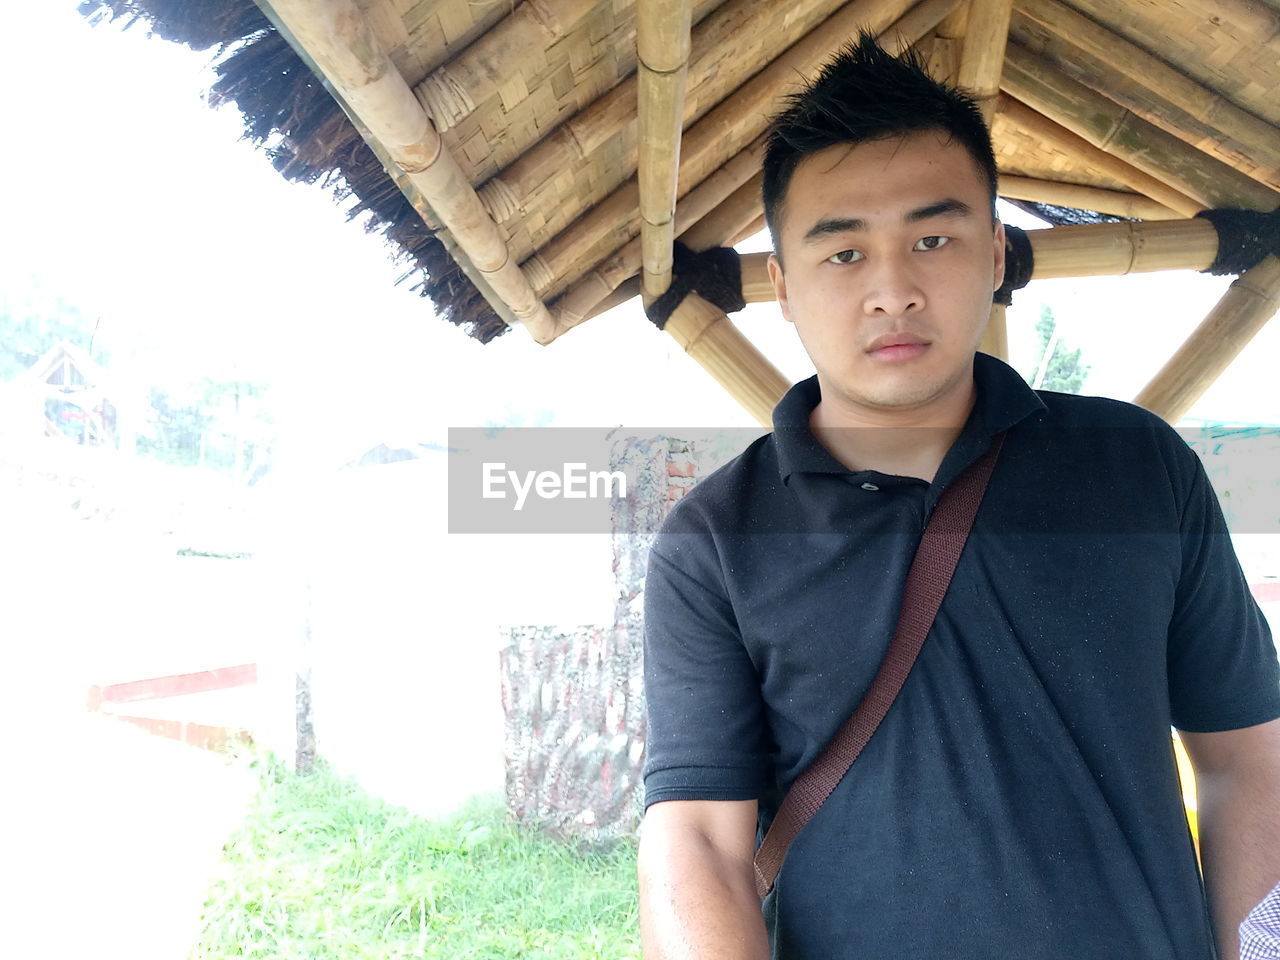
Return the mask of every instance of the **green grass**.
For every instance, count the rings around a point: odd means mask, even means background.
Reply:
[[[632,960],[639,957],[634,879],[635,846],[623,843],[609,853],[583,853],[507,822],[499,799],[477,801],[448,821],[430,822],[368,796],[356,785],[323,768],[303,777],[268,761],[258,761],[263,768],[262,789],[244,825],[226,846],[222,874],[216,879],[205,906],[201,937],[191,956],[196,960],[243,957],[289,960],[385,960],[404,957],[467,960],[542,958],[546,960]]]

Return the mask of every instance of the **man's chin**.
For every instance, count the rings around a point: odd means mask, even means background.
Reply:
[[[925,377],[922,371],[870,371],[861,369],[844,371],[833,381],[835,389],[842,395],[846,403],[867,410],[878,410],[887,413],[907,413],[916,409],[925,409],[941,400],[962,380],[963,376],[946,379],[937,376]]]
[[[938,391],[922,390],[918,387],[898,390],[889,389],[875,390],[864,389],[844,390],[845,396],[859,406],[867,408],[888,411],[907,411],[926,406],[937,397]]]

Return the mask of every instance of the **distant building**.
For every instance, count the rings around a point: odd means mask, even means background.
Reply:
[[[79,445],[132,451],[134,439],[131,403],[113,383],[111,375],[82,348],[64,340],[59,342],[9,383],[0,385],[0,430],[12,437],[44,436],[64,439]]]

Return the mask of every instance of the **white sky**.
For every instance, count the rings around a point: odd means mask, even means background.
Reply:
[[[271,381],[294,442],[364,446],[388,436],[427,439],[446,429],[519,414],[530,423],[595,426],[753,426],[745,412],[669,339],[653,329],[634,302],[598,318],[543,349],[517,330],[484,348],[433,316],[430,303],[393,281],[398,274],[379,239],[346,222],[330,196],[318,188],[286,184],[255,149],[239,141],[239,119],[233,110],[211,111],[200,99],[211,79],[202,54],[114,26],[86,27],[70,5],[23,4],[0,40],[0,72],[8,97],[9,148],[0,156],[5,215],[0,238],[0,297],[12,304],[60,294],[99,321],[102,339],[143,384],[205,374]],[[1083,281],[1039,281],[1017,295],[1010,322],[1014,365],[1027,368],[1041,302],[1054,307],[1066,346],[1081,347],[1093,372],[1084,390],[1130,400],[1217,300],[1227,281],[1193,274],[1164,274]],[[1280,347],[1280,325],[1271,324],[1191,413],[1198,418],[1280,422],[1280,392],[1270,388]],[[792,378],[807,376],[812,369],[775,305],[762,303],[738,316],[742,329]]]

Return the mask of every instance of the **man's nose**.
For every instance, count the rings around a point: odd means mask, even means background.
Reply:
[[[890,256],[881,258],[865,275],[869,283],[863,307],[868,314],[896,316],[922,309],[925,304],[924,293],[910,264],[900,257]]]

